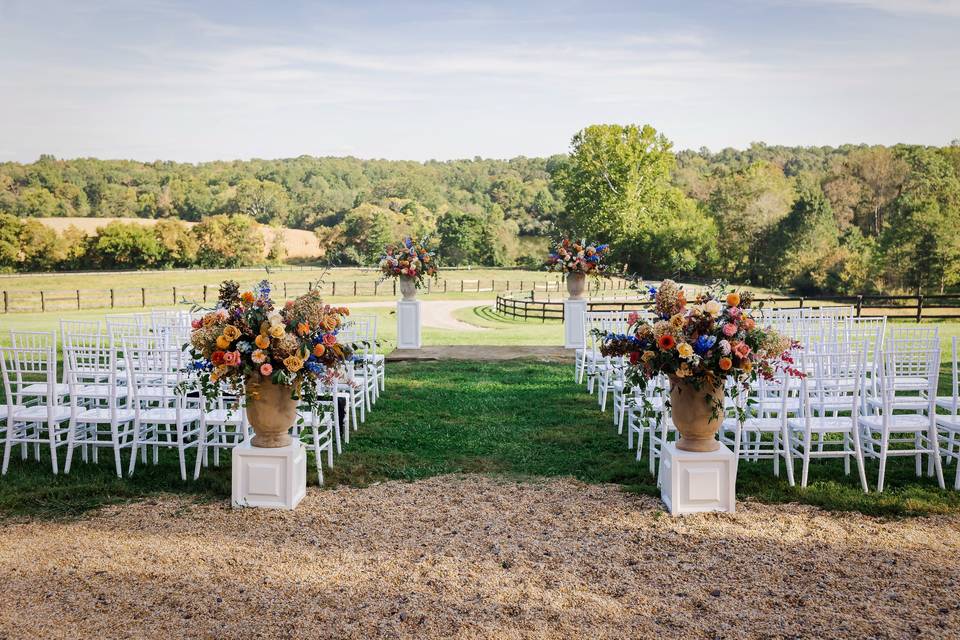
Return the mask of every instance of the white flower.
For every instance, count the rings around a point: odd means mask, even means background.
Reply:
[[[722,310],[722,305],[718,301],[714,300],[709,300],[703,305],[703,309],[706,313],[712,317],[716,317],[719,316]]]
[[[729,355],[731,348],[730,342],[725,339],[719,342],[718,345],[723,355]]]

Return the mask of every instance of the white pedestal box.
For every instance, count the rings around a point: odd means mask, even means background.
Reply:
[[[714,511],[735,513],[736,460],[732,451],[723,445],[715,452],[690,452],[677,449],[673,441],[663,447],[660,467],[661,497],[671,515]]]
[[[397,304],[397,349],[421,349],[421,304],[419,300],[400,300]]]
[[[265,448],[253,447],[247,442],[237,445],[232,451],[232,506],[236,508],[243,507],[253,507],[272,508],[293,510],[306,494],[306,450],[300,442],[294,440],[289,446],[277,448]]]
[[[587,309],[587,299],[578,299],[574,300],[568,299],[564,301],[564,322],[565,348],[572,349],[580,349],[585,348],[584,329],[584,314]]]

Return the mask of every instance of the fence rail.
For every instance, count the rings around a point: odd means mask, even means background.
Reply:
[[[162,287],[128,287],[104,289],[16,290],[0,290],[0,313],[18,313],[117,308],[167,306],[185,302],[212,303],[217,300],[218,284],[185,284]],[[337,280],[318,284],[311,282],[279,282],[274,285],[275,296],[287,299],[301,295],[316,288],[325,296],[332,298],[359,297],[395,297],[398,293],[396,280]],[[527,289],[540,293],[560,292],[563,285],[561,280],[539,280],[532,279],[454,279],[426,280],[426,293],[486,293],[505,292],[517,289]],[[600,291],[625,290],[629,284],[623,280],[612,280],[601,283]]]
[[[913,320],[919,322],[926,320],[960,319],[960,294],[938,295],[871,295],[804,297],[759,297],[754,299],[754,306],[785,308],[796,308],[830,306],[851,306],[856,317],[870,317],[883,316]],[[504,295],[498,295],[496,301],[496,311],[503,315],[526,320],[562,320],[564,313],[563,302],[549,297],[537,300],[537,291],[509,292]],[[652,303],[645,299],[605,299],[601,296],[594,296],[587,300],[588,311],[615,311],[638,310],[648,308]]]

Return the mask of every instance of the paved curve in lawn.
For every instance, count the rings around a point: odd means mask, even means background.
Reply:
[[[491,305],[491,300],[421,300],[423,326],[441,329],[470,332],[488,331],[489,329],[464,322],[454,317],[453,313],[460,309]],[[389,301],[371,301],[354,303],[347,305],[352,308],[389,307],[393,303]]]

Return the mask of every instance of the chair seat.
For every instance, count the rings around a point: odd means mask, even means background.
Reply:
[[[910,415],[894,415],[888,416],[889,424],[889,428],[891,432],[913,432],[926,431],[930,425],[930,419],[926,416],[918,415],[914,414]],[[881,429],[883,425],[883,416],[870,416],[860,417],[860,423],[875,430]]]
[[[924,411],[929,409],[930,403],[928,399],[916,397],[900,397],[894,399],[891,403],[891,408],[895,410]],[[873,409],[883,409],[883,403],[881,399],[873,398],[867,400],[867,406]]]
[[[16,422],[45,422],[48,418],[48,410],[46,405],[37,405],[28,407],[20,406],[14,406],[10,418]],[[69,406],[56,406],[51,409],[50,414],[55,422],[59,422],[67,420],[71,417],[71,411]]]
[[[939,427],[946,430],[960,433],[960,417],[938,415],[936,418],[936,422]]]
[[[936,406],[945,409],[949,411],[953,411],[955,404],[958,408],[958,412],[960,412],[960,398],[955,398],[952,396],[937,396],[935,400]]]
[[[140,421],[150,423],[175,423],[177,420],[177,413],[175,409],[171,408],[149,408],[140,411]],[[180,413],[181,421],[185,423],[193,422],[200,419],[201,413],[199,410],[191,409],[183,409]]]
[[[77,398],[108,398],[111,394],[111,386],[107,384],[100,384],[96,385],[88,385],[80,386],[76,391]],[[124,387],[116,387],[113,388],[113,397],[118,398],[125,398],[128,394],[128,389]]]
[[[818,433],[847,433],[852,432],[853,426],[852,418],[839,416],[840,417],[814,417],[810,419],[810,431]],[[789,428],[795,431],[801,432],[806,430],[807,426],[805,419],[791,418],[787,422]]]
[[[238,425],[242,424],[243,416],[243,411],[240,409],[228,410],[230,409],[216,409],[204,413],[204,420],[206,424],[217,425]]]
[[[112,421],[111,411],[107,408],[95,408],[82,411],[77,415],[76,420],[78,422],[108,423]],[[127,422],[132,421],[135,417],[135,411],[131,409],[119,409],[115,411],[116,422]]]
[[[779,433],[782,428],[782,421],[778,418],[748,418],[743,422],[742,429],[744,431],[763,433]],[[728,418],[723,421],[722,430],[733,431],[736,429],[738,421],[736,418]]]
[[[48,387],[46,383],[35,383],[22,386],[17,393],[18,396],[46,396],[48,391]],[[66,396],[69,392],[69,384],[58,383],[54,385],[54,393],[58,396]]]

